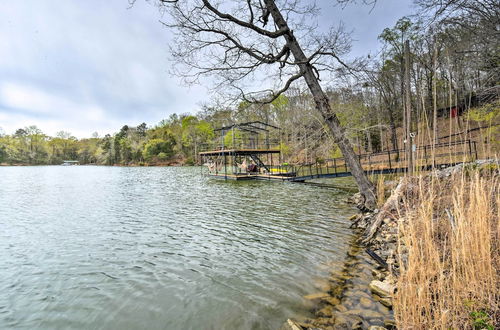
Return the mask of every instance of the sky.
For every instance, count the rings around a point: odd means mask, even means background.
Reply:
[[[11,135],[18,128],[35,125],[48,135],[64,130],[79,138],[89,137],[96,131],[100,136],[117,131],[124,125],[136,126],[143,122],[153,126],[173,113],[195,113],[212,98],[211,91],[200,85],[186,86],[181,83],[181,79],[168,73],[174,63],[168,60],[168,46],[172,41],[171,32],[160,23],[161,16],[156,7],[143,0],[138,0],[131,9],[127,0],[89,0],[85,1],[69,0],[0,0],[0,131]],[[318,4],[323,10],[318,18],[321,29],[343,21],[347,30],[352,32],[354,41],[351,56],[360,56],[376,52],[380,47],[377,37],[385,27],[392,27],[401,16],[412,14],[413,10],[410,0],[379,0],[375,7],[359,5],[350,5],[343,9],[334,5],[334,0],[319,0]],[[209,86],[211,81],[202,81],[202,85]]]

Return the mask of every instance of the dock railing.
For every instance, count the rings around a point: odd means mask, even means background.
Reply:
[[[469,162],[477,159],[477,146],[475,141],[467,140],[461,141],[431,145],[418,146],[414,150],[414,164],[415,170],[429,170],[436,167],[447,166],[459,163]],[[264,174],[274,178],[280,176],[288,180],[295,180],[325,177],[345,176],[350,175],[350,169],[344,157],[337,158],[327,159],[305,164],[294,164],[268,165],[269,171]],[[357,155],[364,170],[369,173],[395,173],[407,171],[408,163],[404,149],[398,149],[372,153],[359,154]]]
[[[209,143],[204,143],[199,146],[199,152],[209,151],[230,150],[274,150],[280,150],[280,143],[279,139],[257,140],[251,140],[240,138],[235,138],[228,141],[215,140]]]

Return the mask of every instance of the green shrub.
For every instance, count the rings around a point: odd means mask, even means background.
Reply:
[[[155,157],[159,158],[159,159],[163,160],[167,159],[173,155],[173,148],[176,142],[172,140],[167,141],[162,139],[155,138],[148,141],[145,145],[143,151],[143,155],[146,160],[150,160]]]
[[[474,311],[470,313],[470,317],[472,318],[472,323],[473,329],[478,330],[484,330],[482,329],[490,330],[494,330],[494,326],[491,323],[491,321],[489,315],[484,311]]]

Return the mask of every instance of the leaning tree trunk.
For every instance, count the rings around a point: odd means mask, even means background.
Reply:
[[[376,205],[376,200],[374,190],[374,185],[370,182],[361,165],[359,159],[356,155],[349,140],[347,138],[344,130],[341,126],[337,117],[331,108],[328,98],[321,87],[312,67],[298,42],[295,38],[286,21],[273,0],[264,0],[265,4],[278,28],[289,30],[284,36],[288,47],[293,55],[296,62],[300,63],[299,67],[303,74],[304,78],[313,97],[317,109],[320,113],[325,121],[341,151],[347,163],[356,182],[361,194],[364,198],[364,206],[369,209],[374,209]]]

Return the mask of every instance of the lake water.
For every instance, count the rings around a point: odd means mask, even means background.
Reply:
[[[277,329],[289,317],[307,314],[311,306],[302,297],[315,291],[314,282],[329,275],[329,265],[344,259],[352,236],[347,218],[354,213],[354,208],[344,202],[347,194],[339,190],[290,183],[262,182],[224,182],[201,176],[198,168],[135,168],[72,166],[41,167],[0,167],[0,328],[42,329]]]

